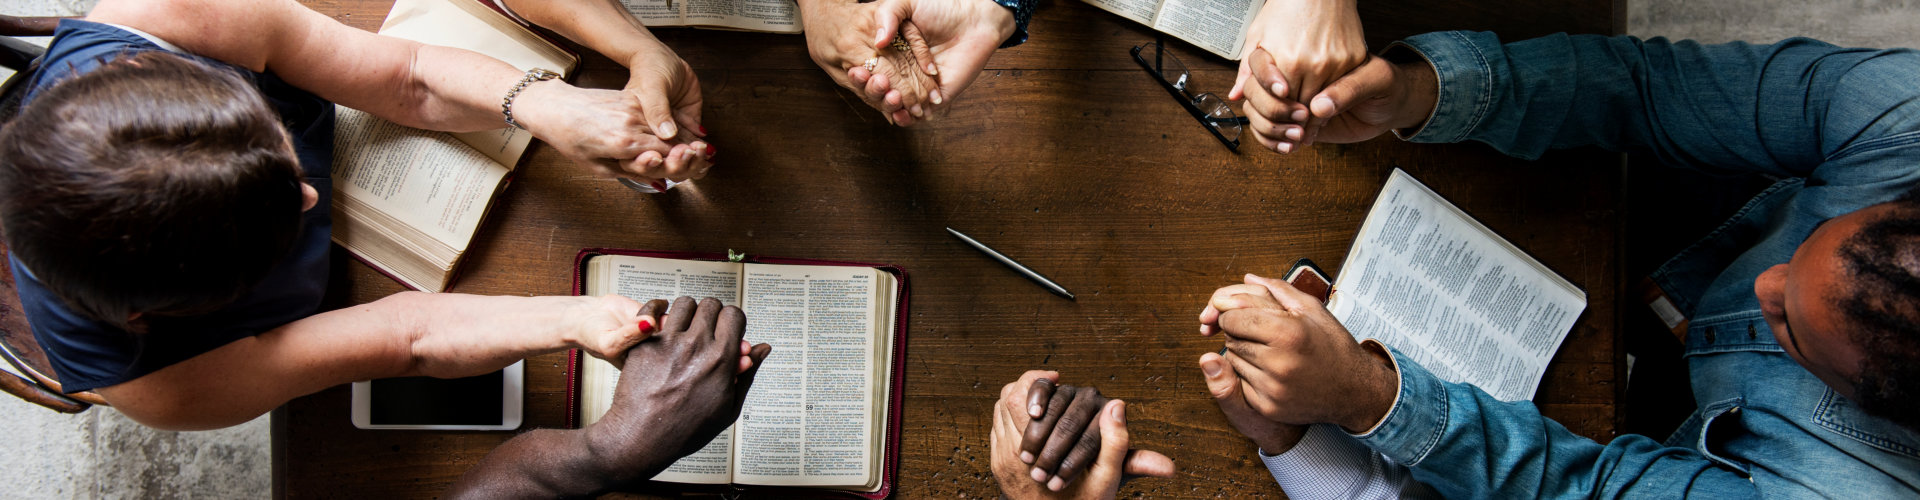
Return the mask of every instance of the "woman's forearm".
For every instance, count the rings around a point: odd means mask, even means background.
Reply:
[[[551,30],[575,42],[624,65],[631,65],[632,59],[648,45],[660,43],[637,18],[633,16],[616,0],[509,0],[504,3],[516,14],[534,24]]]
[[[502,297],[404,292],[374,302],[319,314],[234,342],[138,378],[96,391],[122,412],[137,421],[156,428],[179,430],[213,429],[243,423],[290,400],[347,382],[410,375],[451,377],[475,375],[498,369],[520,359],[579,345],[580,328],[608,328],[617,313],[607,305],[617,299],[576,297]],[[613,333],[634,333],[628,322]]]
[[[430,376],[446,378],[475,375],[498,369],[526,357],[578,346],[579,317],[593,313],[595,298],[555,296],[535,297],[489,296],[407,292],[375,302],[390,309],[390,314],[402,328],[400,334],[408,340],[403,372],[387,376]]]

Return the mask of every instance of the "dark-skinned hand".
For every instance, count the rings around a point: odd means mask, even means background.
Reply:
[[[699,450],[736,420],[761,362],[771,351],[769,344],[750,346],[743,340],[746,318],[739,309],[709,297],[697,303],[689,297],[679,297],[660,324],[661,331],[629,350],[610,410],[589,430],[596,450],[620,450],[634,455],[618,459],[658,465],[662,469],[682,456]],[[654,300],[643,306],[641,315],[656,316],[665,301]]]
[[[1016,499],[1047,498],[1112,499],[1123,478],[1134,476],[1173,477],[1174,465],[1171,459],[1157,452],[1130,448],[1123,402],[1102,397],[1090,388],[1056,389],[1057,372],[1035,370],[1026,372],[1020,379],[1006,385],[994,409],[994,424],[991,433],[992,470],[1005,496]],[[1060,464],[1037,482],[1032,474],[1035,462],[1050,449],[1060,449]],[[1068,414],[1085,416],[1081,428],[1067,433],[1059,420]],[[1043,387],[1039,380],[1045,380],[1044,395],[1033,396],[1034,388]],[[1045,431],[1036,426],[1041,419],[1048,421]],[[1044,440],[1030,440],[1028,436],[1043,436]],[[1041,411],[1031,411],[1037,401]],[[1084,444],[1087,436],[1092,436],[1092,442]],[[1053,407],[1054,401],[1062,402],[1058,408]],[[1032,458],[1023,461],[1021,454]]]
[[[740,310],[711,298],[696,303],[691,297],[678,298],[669,312],[665,301],[655,299],[640,306],[636,318],[621,323],[641,325],[641,334],[652,333],[625,352],[612,406],[602,418],[582,430],[538,429],[525,432],[498,447],[452,486],[451,498],[537,498],[582,497],[651,478],[683,456],[698,451],[736,420],[759,367],[772,348],[766,344],[751,346],[743,340],[746,319]]]
[[[1109,399],[1100,395],[1097,388],[1055,384],[1049,378],[1035,378],[1028,392],[1028,416],[1033,419],[1026,427],[1020,449],[1022,462],[1032,466],[1030,477],[1053,491],[1059,491],[1079,476],[1098,454],[1100,447],[1100,436],[1097,418]]]

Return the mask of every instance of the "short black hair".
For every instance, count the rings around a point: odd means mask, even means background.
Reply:
[[[0,223],[11,251],[51,292],[81,314],[134,332],[142,329],[129,320],[132,315],[176,316],[212,312],[247,294],[287,254],[300,230],[303,201],[301,170],[284,124],[247,76],[237,70],[155,50],[122,57],[43,89],[0,133]]]
[[[1853,322],[1849,337],[1864,353],[1854,385],[1854,400],[1862,409],[1912,430],[1920,430],[1920,190],[1916,190],[1893,202],[1892,212],[1863,224],[1861,229],[1842,243],[1839,252],[1851,279],[1852,288],[1836,297],[1840,309]]]

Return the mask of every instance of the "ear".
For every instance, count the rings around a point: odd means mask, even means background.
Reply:
[[[319,196],[316,189],[308,183],[302,182],[300,185],[303,198],[301,211],[304,212],[312,209],[317,204]]]

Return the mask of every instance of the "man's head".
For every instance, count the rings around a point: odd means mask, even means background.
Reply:
[[[11,251],[55,294],[80,313],[126,328],[139,315],[178,315],[208,312],[232,302],[258,283],[288,251],[300,229],[300,213],[313,203],[314,192],[301,181],[301,171],[284,127],[258,91],[239,73],[166,53],[150,52],[116,60],[40,92],[0,134],[0,223]]]
[[[1864,410],[1920,431],[1920,190],[1896,201],[1872,206],[1823,222],[1796,251],[1790,262],[1769,269],[1756,280],[1755,289],[1768,324],[1787,353],[1828,385],[1858,403]]]

